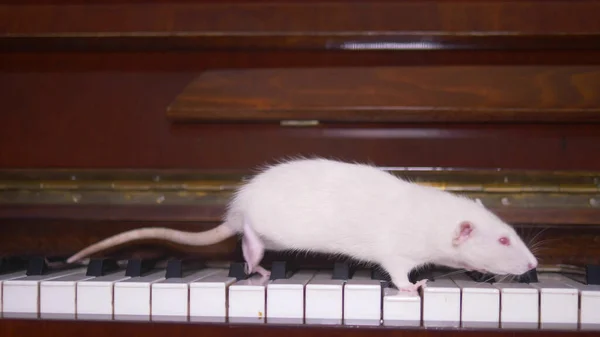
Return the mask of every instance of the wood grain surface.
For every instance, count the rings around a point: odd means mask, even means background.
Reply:
[[[588,66],[571,67],[477,66],[423,66],[419,67],[351,67],[288,69],[269,69],[210,71],[203,73],[184,89],[168,109],[168,116],[177,121],[220,122],[232,121],[277,122],[284,120],[311,120],[348,123],[373,122],[542,122],[600,122],[600,67]]]
[[[122,206],[105,204],[101,205],[45,205],[41,204],[19,205],[0,205],[0,218],[11,219],[42,220],[109,221],[130,221],[143,222],[151,225],[166,221],[172,221],[176,223],[216,223],[221,221],[227,205],[223,204],[210,205],[167,205],[158,207],[143,205],[134,205]],[[591,207],[569,208],[552,208],[500,207],[488,207],[488,209],[498,215],[506,222],[516,224],[534,224],[574,226],[584,225],[591,226],[600,225],[600,209]]]
[[[282,157],[302,155],[311,155],[370,162],[380,166],[461,167],[567,170],[600,170],[600,161],[597,156],[600,151],[600,125],[583,123],[551,124],[538,123],[506,124],[489,123],[425,124],[405,123],[393,126],[385,123],[364,124],[357,123],[319,128],[283,128],[276,125],[218,125],[174,124],[166,118],[166,108],[195,76],[186,72],[153,72],[86,71],[82,72],[21,72],[0,74],[0,95],[5,113],[0,114],[0,167],[7,168],[130,168],[238,169],[247,170]]]
[[[595,75],[569,73],[563,69],[593,69],[600,64],[600,1],[487,1],[465,0],[356,2],[337,0],[278,1],[267,4],[251,0],[233,0],[228,4],[196,0],[19,0],[0,0],[0,168],[90,168],[247,170],[282,157],[308,155],[369,162],[382,166],[458,167],[563,170],[600,170],[600,124],[588,123],[590,116],[561,115],[561,124],[551,109],[572,109],[582,114],[586,108],[599,108]],[[376,67],[415,67],[411,72],[433,66],[481,66],[496,71],[496,77],[454,75],[431,82],[425,75],[402,83],[426,84],[414,98],[385,87],[388,102],[424,103],[426,99],[456,107],[483,106],[507,108],[518,106],[546,112],[517,123],[502,123],[482,114],[455,115],[464,119],[447,125],[437,122],[346,122],[312,128],[285,128],[275,124],[211,123],[175,123],[167,117],[167,107],[201,74],[248,72],[252,69],[292,69],[371,66]],[[8,212],[0,216],[0,254],[66,256],[105,237],[125,230],[152,225],[198,231],[214,226],[217,210],[177,210],[151,215],[142,209],[111,218],[104,209],[83,209],[79,214],[63,208],[53,215],[33,206],[27,216]],[[305,336],[311,333],[323,336],[479,336],[481,331],[328,327],[324,328],[99,322],[24,321],[0,319],[0,336],[153,336],[197,334],[211,336]],[[552,209],[520,217],[541,219],[535,228],[522,229],[525,239],[539,234],[541,263],[600,263],[598,228],[560,225],[575,221],[585,213],[568,214]],[[202,259],[225,259],[235,257],[235,239],[215,245],[196,248],[171,246],[163,242],[146,242],[113,249],[105,255],[125,257],[192,256]],[[350,90],[342,102],[381,104],[366,94],[356,96],[356,81],[342,73],[341,78],[314,83],[313,97],[334,98],[330,84]],[[594,336],[594,332],[494,331],[485,336]],[[256,82],[254,90],[278,89],[279,99],[288,99],[291,93],[274,81],[281,78],[269,77],[272,82]],[[497,66],[527,66],[516,85]],[[244,108],[253,107],[247,99],[234,102]],[[313,258],[306,262],[332,263],[324,258]],[[551,226],[541,221],[543,217],[555,220]],[[466,123],[473,116],[479,116],[479,123]],[[228,82],[228,88],[250,84]],[[381,76],[385,83],[399,83]],[[539,65],[548,70],[536,74]],[[477,83],[487,83],[484,91]]]
[[[487,50],[600,50],[600,24],[596,18],[600,12],[600,3],[589,1],[547,1],[531,0],[515,2],[483,1],[447,1],[366,2],[314,2],[305,3],[275,2],[223,4],[209,3],[115,3],[34,5],[0,5],[0,46],[6,51],[153,51],[224,49],[235,50],[415,50],[476,49]]]
[[[499,337],[503,336],[520,337],[548,336],[553,337],[580,337],[597,336],[597,331],[518,330],[490,329],[437,329],[341,326],[310,326],[288,325],[244,324],[223,324],[152,322],[86,321],[21,320],[12,319],[0,319],[0,335],[9,337],[46,336],[88,336],[92,337],[101,336],[170,336],[174,337],[198,335],[207,336],[239,337],[247,335],[269,337],[281,336],[298,337],[302,336],[333,337],[441,337],[469,337],[480,336]]]
[[[127,221],[87,219],[74,220],[18,219],[5,218],[0,220],[0,256],[24,256],[37,255],[67,257],[88,246],[112,235],[131,229],[151,226],[175,228],[187,231],[203,231],[216,226],[219,222],[210,223],[205,222],[157,221]],[[523,239],[530,247],[535,246],[536,253],[542,264],[571,264],[581,266],[589,263],[600,264],[600,247],[597,243],[600,239],[600,233],[597,227],[589,226],[573,226],[549,225],[541,224],[526,226],[516,226]],[[236,255],[235,247],[240,245],[236,238],[232,238],[214,245],[197,247],[177,245],[165,241],[153,240],[133,242],[98,253],[98,257],[128,258],[138,256],[181,256],[213,261],[234,259]],[[294,255],[294,261],[303,266],[331,267],[334,257],[321,254]],[[283,255],[281,253],[267,252],[264,259],[265,265]]]

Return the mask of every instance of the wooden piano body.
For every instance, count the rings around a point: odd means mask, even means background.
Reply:
[[[199,231],[217,225],[231,191],[258,166],[282,157],[317,156],[372,163],[422,183],[478,198],[514,226],[534,245],[543,266],[569,265],[578,268],[600,264],[600,50],[600,1],[397,1],[367,2],[335,1],[273,2],[233,1],[228,4],[206,1],[130,1],[4,0],[0,5],[0,92],[3,112],[0,117],[0,254],[4,256],[64,258],[93,242],[124,230],[152,225]],[[129,322],[73,320],[0,318],[0,336],[145,335],[288,336],[460,336],[465,335],[522,336],[546,333],[563,336],[594,335],[599,331],[548,330],[385,327],[171,322]],[[238,258],[236,239],[218,245],[189,248],[157,242],[130,245],[106,252],[106,256],[122,258],[191,257],[202,260],[230,260]],[[333,261],[325,257],[297,257],[300,264],[327,268]],[[267,263],[279,258],[268,254]]]

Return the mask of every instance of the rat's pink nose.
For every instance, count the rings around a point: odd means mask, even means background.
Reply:
[[[535,263],[529,263],[528,266],[529,270],[533,269],[537,267],[537,262]]]

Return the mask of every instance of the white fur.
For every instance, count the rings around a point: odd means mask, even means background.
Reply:
[[[239,189],[230,204],[224,221],[237,232],[242,232],[242,222],[246,220],[262,240],[267,250],[294,250],[347,255],[359,260],[380,263],[391,275],[402,283],[407,282],[401,275],[422,264],[435,263],[460,268],[465,267],[500,274],[520,274],[529,270],[528,264],[536,265],[537,261],[512,228],[503,222],[477,202],[433,188],[410,183],[369,165],[345,163],[326,159],[297,159],[268,167]],[[456,247],[451,243],[461,221],[470,221],[474,226],[474,231],[467,241]],[[508,248],[497,241],[503,235],[509,237],[512,243]]]
[[[521,274],[536,266],[538,262],[513,229],[485,208],[481,203],[431,187],[422,186],[396,177],[389,173],[369,165],[322,159],[297,158],[265,167],[252,178],[245,182],[234,195],[228,207],[223,225],[201,233],[189,233],[168,229],[154,228],[138,229],[122,233],[86,248],[69,259],[69,263],[113,245],[146,238],[161,238],[182,244],[204,245],[217,243],[237,233],[244,235],[243,245],[245,257],[253,260],[251,268],[256,268],[262,257],[262,249],[288,251],[326,253],[336,255],[346,255],[360,261],[380,264],[390,275],[395,285],[406,290],[415,290],[408,280],[408,273],[416,267],[432,263],[453,267],[485,271],[498,274]],[[461,236],[460,224],[466,221],[471,222],[473,231],[468,235]],[[508,246],[500,244],[499,237],[508,237],[512,243]]]

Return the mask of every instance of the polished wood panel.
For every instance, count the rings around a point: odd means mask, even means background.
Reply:
[[[90,4],[122,4],[126,3],[131,4],[173,3],[180,4],[180,3],[207,4],[223,3],[223,1],[217,0],[0,0],[0,4],[5,4],[50,5],[48,4],[57,5]],[[228,0],[226,3],[235,5],[245,3],[265,4],[266,0]],[[353,2],[353,0],[328,0],[327,3],[346,3]],[[298,3],[298,0],[277,0],[276,3]],[[301,3],[317,3],[324,2],[323,0],[305,0]],[[398,2],[398,0],[377,0],[377,3]],[[452,2],[456,2],[456,0],[433,0],[439,3]],[[490,3],[497,3],[506,2],[506,0],[489,0]],[[424,0],[399,0],[405,2],[421,2]],[[462,0],[462,2],[479,2],[482,0]],[[577,1],[591,1],[589,0],[574,0]]]
[[[243,182],[257,172],[256,170],[237,171],[227,170],[210,171],[182,170],[117,170],[22,169],[18,170],[0,170],[0,218],[53,220],[130,221],[220,222],[232,195]],[[557,172],[501,169],[481,170],[454,168],[407,168],[387,167],[382,169],[394,175],[421,185],[430,186],[478,200],[508,223],[575,226],[580,225],[600,225],[600,171],[563,171]]]
[[[176,121],[218,122],[236,121],[275,122],[290,120],[314,120],[327,123],[378,122],[464,122],[600,122],[600,67],[549,67],[498,66],[424,67],[359,67],[210,71],[204,73],[194,80],[169,106],[167,116]]]
[[[322,4],[320,0],[263,2],[252,0],[232,0],[225,5],[203,0],[0,0],[0,102],[0,168],[129,168],[133,172],[157,168],[172,169],[247,170],[285,156],[315,155],[353,161],[365,161],[384,166],[426,166],[563,170],[600,170],[600,125],[573,121],[566,123],[457,123],[447,126],[433,121],[417,123],[348,123],[310,128],[283,128],[277,125],[208,125],[172,123],[166,116],[166,108],[201,72],[222,69],[395,66],[472,65],[587,66],[600,65],[599,1],[519,1],[493,0],[381,1],[374,3],[334,0]],[[85,206],[75,208],[34,205],[20,208],[2,208],[0,215],[0,255],[39,255],[65,257],[101,239],[132,228],[162,226],[200,232],[216,225],[223,208],[175,207],[170,208]],[[0,336],[165,336],[209,335],[214,336],[304,336],[312,334],[323,336],[483,336],[482,330],[282,326],[122,322],[27,321],[0,319]],[[535,222],[531,228],[515,224],[527,243],[535,246],[540,262],[573,264],[600,263],[598,227],[575,225],[598,215],[590,209],[573,212],[553,208],[505,214],[516,222]],[[212,261],[239,257],[239,244],[234,238],[206,247],[181,247],[162,242],[142,242],[108,250],[101,254],[123,258],[182,256]],[[584,336],[598,334],[575,331],[495,331],[485,331],[485,336]],[[328,257],[301,256],[298,261],[312,265],[332,264]],[[577,91],[542,94],[548,101]],[[278,255],[267,253],[266,263]]]
[[[47,205],[35,204],[33,205],[0,205],[0,218],[18,219],[41,220],[53,219],[95,221],[105,220],[112,221],[141,221],[151,223],[163,221],[188,222],[219,222],[225,210],[225,204],[213,205],[170,205],[157,207],[150,205],[129,205],[125,206],[102,204],[104,205]],[[585,219],[600,223],[600,212],[587,211],[579,212],[575,210],[559,212],[548,210],[546,214],[536,214],[536,219],[541,220],[545,219],[554,222],[560,223],[566,219],[579,220]],[[531,215],[527,210],[523,210],[524,215],[510,214],[521,219],[525,219],[527,215]]]
[[[133,221],[146,222],[150,224],[163,221],[188,222],[220,222],[226,209],[225,201],[213,204],[207,204],[199,200],[197,205],[164,205],[160,206],[144,205],[122,205],[100,204],[74,205],[58,204],[0,204],[0,218],[14,219],[43,220],[53,219],[85,221]],[[493,205],[487,208],[508,223],[520,224],[569,225],[600,225],[600,208],[594,207],[572,207],[554,208],[549,206],[545,207],[505,207]],[[594,194],[580,196],[581,201],[587,202]]]
[[[0,255],[20,255],[25,256],[36,255],[68,257],[86,246],[123,231],[142,227],[153,226],[173,228],[188,231],[202,231],[215,227],[217,223],[175,221],[119,221],[115,219],[87,219],[76,221],[65,219],[56,220],[38,219],[33,220],[4,218],[0,220]],[[232,238],[215,245],[205,246],[185,246],[177,245],[161,240],[151,240],[131,243],[103,251],[98,255],[126,258],[134,256],[144,257],[155,256],[194,256],[209,260],[230,259],[235,257],[236,238]]]
[[[250,50],[429,50],[433,49],[538,50],[600,50],[600,25],[596,19],[600,13],[600,3],[588,1],[549,1],[529,0],[516,2],[469,2],[451,1],[407,2],[283,3],[195,4],[188,3],[176,4],[63,5],[45,6],[26,5],[16,6],[0,6],[0,47],[5,50],[20,51],[66,50],[123,51],[152,51],[220,49]],[[561,15],[567,11],[571,15]]]
[[[48,206],[42,205],[0,206],[0,218],[38,220],[56,219],[86,221],[98,221],[102,220],[115,221],[141,221],[151,224],[162,221],[191,222],[216,222],[220,221],[225,210],[225,204],[211,206],[207,205],[191,206],[163,206],[159,208],[150,206],[120,206],[98,205],[80,205],[76,206],[56,205]],[[592,208],[570,209],[545,208],[540,209],[488,207],[490,210],[509,223],[556,225],[595,225],[600,224],[600,210]]]
[[[174,337],[195,335],[232,337],[237,336],[249,336],[278,337],[283,335],[291,337],[301,336],[334,337],[342,336],[355,337],[402,337],[406,336],[417,337],[467,337],[484,335],[489,337],[504,336],[520,337],[539,336],[559,336],[563,337],[580,336],[596,336],[598,331],[561,331],[493,329],[430,329],[418,328],[335,326],[280,325],[248,324],[225,324],[146,322],[125,322],[65,321],[0,319],[0,335],[10,337],[39,336],[42,331],[44,336],[79,336],[83,335],[92,337],[101,336],[170,336]]]
[[[269,52],[265,51],[233,52],[206,51],[200,52],[101,52],[48,53],[40,52],[20,53],[16,52],[0,53],[0,71],[7,73],[30,72],[52,73],[57,72],[67,73],[78,72],[119,72],[136,73],[185,72],[192,76],[198,75],[202,71],[214,69],[297,68],[315,67],[392,66],[455,65],[600,65],[600,51],[564,51],[548,52],[543,50],[533,51],[466,51],[462,50],[426,51],[415,50],[395,53],[387,51],[358,51],[354,52],[332,51],[295,51]]]
[[[467,167],[567,170],[580,169],[599,170],[600,128],[599,124],[539,124],[497,125],[489,123],[444,125],[407,123],[402,125],[374,124],[369,127],[359,124],[313,128],[283,128],[276,125],[174,125],[166,118],[166,108],[195,76],[186,72],[60,72],[0,73],[0,95],[5,113],[0,114],[0,166],[6,168],[133,168],[241,169],[246,170],[282,157],[305,155],[332,157],[344,160],[368,161],[380,166]]]
[[[120,221],[104,219],[98,220],[92,219],[72,220],[18,219],[0,219],[0,255],[38,255],[67,257],[88,246],[110,236],[127,230],[151,226],[174,228],[189,231],[205,231],[220,223],[173,221]],[[580,266],[587,264],[600,264],[600,247],[597,243],[600,238],[598,227],[588,226],[577,226],[547,225],[542,222],[532,226],[515,226],[525,242],[531,247],[535,246],[536,255],[542,264],[570,264]],[[164,241],[153,240],[134,242],[106,250],[96,255],[120,258],[128,258],[134,256],[157,256],[164,257],[177,256],[190,257],[211,261],[230,260],[237,257],[235,247],[240,245],[235,237],[214,245],[197,247],[177,245]],[[319,254],[301,254],[292,257],[294,261],[303,266],[314,266],[325,267],[330,266],[336,258]],[[269,267],[269,262],[282,257],[290,258],[289,254],[281,254],[273,252],[267,252],[264,259],[265,265]]]
[[[203,231],[220,223],[231,194],[251,172],[236,172],[228,170],[213,172],[186,170],[61,170],[0,170],[0,254],[52,254],[69,255],[96,241],[125,230],[147,226],[164,226],[194,231]],[[540,259],[560,263],[580,264],[600,259],[596,243],[600,221],[599,172],[548,172],[501,170],[385,168],[391,173],[423,185],[431,186],[479,200],[491,211],[523,232],[523,238],[529,245],[548,251],[539,255]],[[211,247],[199,247],[205,258],[214,258],[214,252],[224,252],[228,244],[220,243]],[[139,252],[139,244],[127,244],[123,253]],[[154,241],[155,253],[160,252],[165,242]],[[545,232],[549,236],[540,236],[535,232]],[[195,247],[180,247],[185,251]]]

